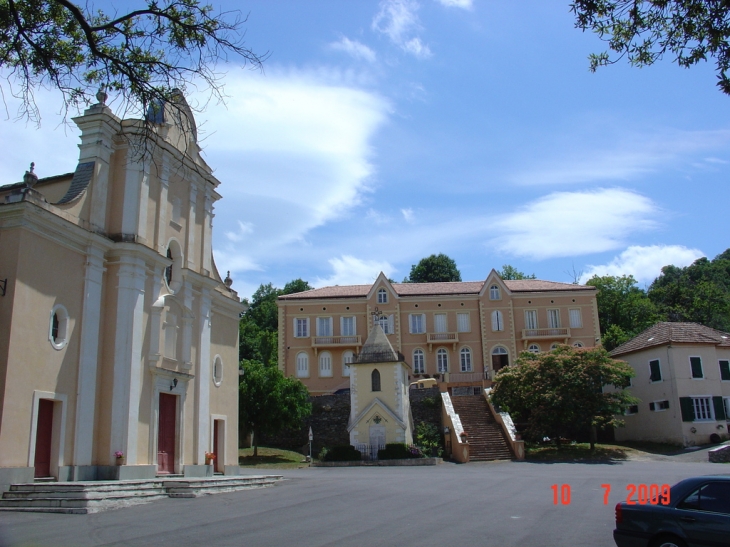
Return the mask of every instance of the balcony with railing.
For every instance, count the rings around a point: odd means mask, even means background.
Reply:
[[[524,340],[565,338],[570,338],[570,328],[558,327],[559,328],[552,327],[554,328],[546,328],[524,329],[522,332],[522,339]]]
[[[459,332],[434,332],[432,333],[427,333],[427,343],[429,347],[429,351],[432,351],[432,347],[434,344],[439,345],[445,345],[452,344],[455,351],[456,347],[459,341]]]
[[[311,346],[315,349],[315,353],[319,349],[342,347],[358,347],[362,346],[361,335],[350,335],[348,336],[313,336],[311,339]]]

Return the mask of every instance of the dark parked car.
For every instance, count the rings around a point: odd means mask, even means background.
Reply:
[[[651,492],[646,485],[639,485],[644,488],[636,499],[616,504],[616,528],[613,533],[615,542],[618,547],[665,547],[730,546],[730,475],[696,477],[684,480],[671,487],[668,491],[651,484]]]

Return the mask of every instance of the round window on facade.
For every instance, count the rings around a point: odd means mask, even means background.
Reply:
[[[213,372],[212,370],[213,378],[213,383],[218,387],[222,384],[223,366],[221,356],[217,355],[216,356],[213,363]]]
[[[62,305],[59,304],[54,306],[50,314],[49,335],[49,340],[52,346],[58,350],[64,348],[67,343],[69,331],[68,324],[69,317],[66,308]]]

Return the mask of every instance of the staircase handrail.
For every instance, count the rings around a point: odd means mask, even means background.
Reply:
[[[524,441],[517,438],[516,427],[508,412],[503,412],[492,403],[491,399],[492,387],[483,390],[485,398],[494,416],[496,421],[501,427],[507,437],[512,452],[517,460],[524,460],[525,454],[524,445]]]
[[[461,434],[465,432],[459,416],[456,412],[448,392],[441,392],[443,421],[444,425],[448,427],[451,446],[451,454],[452,458],[461,463],[469,463],[469,445],[465,438],[463,440]]]

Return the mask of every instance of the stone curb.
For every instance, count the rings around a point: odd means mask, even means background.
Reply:
[[[443,463],[443,458],[432,457],[430,458],[398,459],[390,460],[360,461],[344,461],[322,462],[312,462],[311,467],[350,467],[373,466],[428,466],[437,465]]]

